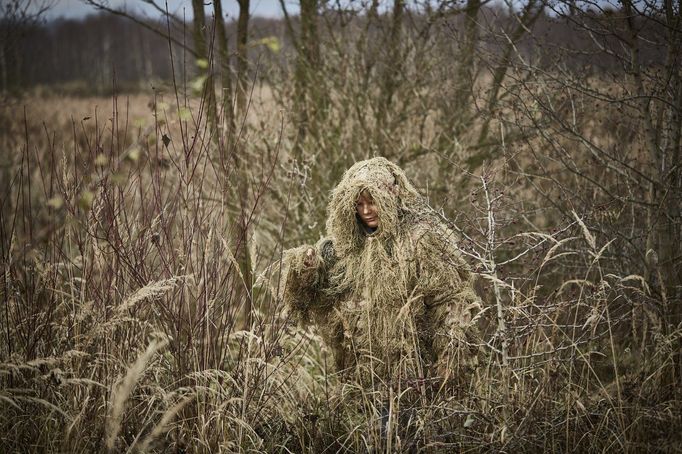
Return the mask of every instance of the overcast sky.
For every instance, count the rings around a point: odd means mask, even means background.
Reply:
[[[59,17],[70,18],[79,18],[98,12],[93,7],[88,5],[82,0],[51,0],[53,7],[47,12],[46,19],[51,20]],[[251,12],[252,16],[273,17],[282,17],[281,8],[278,0],[251,0]],[[125,8],[129,11],[134,11],[156,19],[160,14],[152,7],[141,0],[108,0],[110,6],[116,8]],[[184,8],[185,15],[189,20],[192,16],[191,0],[168,0],[168,9],[182,17]],[[235,18],[238,13],[238,5],[237,0],[225,0],[223,4],[223,12],[227,15],[228,19]],[[298,11],[298,2],[286,0],[287,8],[290,12],[294,13]],[[207,14],[211,15],[213,8],[210,0],[204,0]],[[156,0],[157,4],[162,5],[165,9],[165,0]]]

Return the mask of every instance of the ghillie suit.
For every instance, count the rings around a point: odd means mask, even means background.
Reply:
[[[444,379],[456,377],[476,361],[476,332],[473,320],[482,307],[473,289],[472,275],[457,249],[453,232],[426,203],[399,167],[384,158],[376,158],[357,163],[348,169],[332,194],[328,209],[327,236],[314,246],[303,246],[287,251],[285,260],[288,270],[283,296],[285,304],[305,323],[314,323],[333,352],[337,371],[358,372],[362,382],[379,378],[388,385],[404,380],[412,381],[435,375]],[[374,232],[367,228],[356,215],[356,201],[363,190],[370,193],[378,214],[379,226]],[[306,258],[306,251],[312,247],[316,252]]]

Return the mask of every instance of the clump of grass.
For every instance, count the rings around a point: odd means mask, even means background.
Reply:
[[[108,406],[110,409],[110,413],[107,419],[106,430],[106,446],[108,450],[112,451],[116,449],[116,439],[121,429],[121,420],[125,410],[125,406],[134,388],[142,376],[148,363],[156,353],[169,343],[166,339],[160,340],[154,339],[143,353],[138,357],[136,361],[127,368],[125,375],[118,380],[113,388]]]

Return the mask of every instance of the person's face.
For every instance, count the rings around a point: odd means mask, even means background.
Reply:
[[[362,222],[369,228],[377,228],[379,225],[379,219],[376,207],[371,196],[367,191],[363,191],[359,196],[356,205],[356,211]]]

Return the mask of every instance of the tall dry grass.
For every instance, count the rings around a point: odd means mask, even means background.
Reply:
[[[652,282],[620,254],[623,239],[607,236],[604,221],[576,210],[565,216],[537,193],[560,190],[571,182],[552,161],[535,157],[537,141],[504,142],[503,159],[473,174],[449,156],[416,153],[411,144],[437,141],[429,126],[397,129],[388,140],[393,159],[403,162],[436,209],[446,212],[462,238],[460,248],[478,274],[486,308],[479,316],[486,356],[462,387],[434,380],[390,384],[377,375],[374,388],[331,372],[331,358],[319,335],[292,324],[277,297],[282,278],[276,274],[283,249],[321,235],[327,193],[349,162],[374,152],[375,132],[350,112],[353,96],[339,89],[332,98],[327,127],[303,144],[304,158],[296,161],[289,154],[295,133],[287,115],[273,109],[272,101],[256,102],[240,138],[248,165],[251,259],[260,280],[245,282],[234,257],[233,204],[228,200],[231,162],[222,158],[207,126],[201,101],[160,93],[128,99],[122,96],[79,104],[67,99],[15,101],[2,111],[3,166],[0,240],[3,264],[0,358],[0,442],[5,451],[215,452],[588,451],[676,451],[680,439],[682,415],[678,361],[682,327],[669,323]],[[530,179],[518,163],[547,170],[540,178]],[[249,327],[240,319],[244,305],[253,308]],[[274,97],[286,96],[287,84]]]

